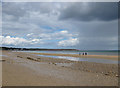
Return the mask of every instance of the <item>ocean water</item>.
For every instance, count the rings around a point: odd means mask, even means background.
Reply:
[[[34,53],[32,52],[37,53],[50,53],[63,54],[77,54],[81,53],[82,55],[83,52],[87,52],[89,56],[90,55],[118,55],[118,51],[114,50],[110,51],[100,51],[96,50],[98,51],[20,51],[23,52],[29,52]]]

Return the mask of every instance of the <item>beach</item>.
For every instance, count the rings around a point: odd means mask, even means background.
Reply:
[[[109,55],[86,55],[72,54],[63,54],[49,53],[32,53],[35,54],[44,55],[48,55],[53,56],[51,55],[56,56],[65,56],[74,57],[87,58],[96,58],[100,59],[98,58],[103,59],[107,59],[114,60],[118,61],[118,56],[116,55],[117,56],[113,55],[109,56],[111,55],[107,56]]]
[[[36,53],[19,52],[5,51],[5,49],[2,53],[2,59],[5,61],[2,61],[2,85],[5,86],[118,86],[118,65],[116,64],[107,64],[91,62],[83,61],[74,61],[65,59],[45,57],[38,56],[38,54],[41,55],[48,55],[65,56],[80,57],[77,55],[70,55],[60,54]],[[86,56],[80,56],[86,58],[93,58],[109,59],[117,61],[118,57],[116,56],[107,56],[93,55],[90,55]]]

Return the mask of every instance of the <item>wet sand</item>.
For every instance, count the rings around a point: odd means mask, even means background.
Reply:
[[[18,52],[7,51],[3,51],[3,55],[5,55],[1,57],[6,61],[2,62],[2,68],[3,76],[2,74],[3,79],[2,84],[4,86],[117,86],[118,84],[118,68],[117,64],[104,64],[88,62],[74,61],[67,60],[63,59],[50,58],[37,56],[30,53]]]
[[[85,55],[71,54],[61,54],[47,53],[33,53],[36,54],[43,55],[47,55],[60,56],[69,56],[74,57],[87,58],[95,58],[106,59],[117,60],[118,62],[118,56],[106,55]]]

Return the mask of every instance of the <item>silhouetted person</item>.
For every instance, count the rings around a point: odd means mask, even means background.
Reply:
[[[84,55],[84,51],[83,54],[81,55]]]
[[[87,52],[85,52],[85,55],[87,55]]]

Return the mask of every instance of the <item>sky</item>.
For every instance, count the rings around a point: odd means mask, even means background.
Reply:
[[[118,49],[118,3],[112,2],[3,2],[2,5],[2,34],[0,37],[0,41],[2,42],[2,46],[13,47],[20,47],[39,48],[68,48],[72,49],[91,50],[114,50]]]

